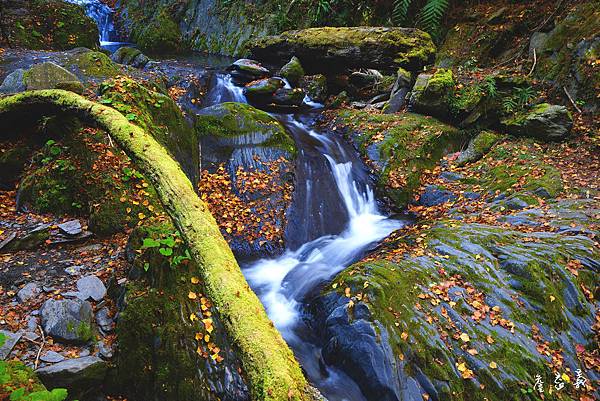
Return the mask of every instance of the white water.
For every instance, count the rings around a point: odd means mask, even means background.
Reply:
[[[330,401],[365,401],[366,397],[361,392],[356,383],[340,370],[324,364],[320,347],[306,320],[306,313],[302,311],[307,299],[327,283],[338,273],[361,257],[369,247],[403,226],[403,222],[390,219],[380,213],[371,187],[366,182],[359,182],[361,174],[355,172],[362,167],[353,165],[352,160],[357,160],[347,153],[339,138],[321,134],[289,115],[278,115],[278,119],[291,131],[298,135],[314,138],[315,147],[326,161],[323,165],[329,166],[335,181],[335,188],[328,188],[324,190],[338,191],[343,204],[338,207],[347,209],[348,220],[343,231],[337,235],[327,235],[306,243],[296,250],[288,250],[281,257],[260,260],[245,267],[242,272],[263,303],[269,316],[293,350],[309,378]],[[218,75],[213,89],[207,96],[207,105],[228,101],[246,102],[242,88],[236,86],[229,75]],[[306,196],[317,196],[320,192],[313,188],[317,183],[307,178],[306,187]],[[305,103],[319,107],[323,106],[312,102],[307,96]],[[300,207],[304,203],[298,202],[295,207]]]
[[[122,42],[117,42],[118,36],[114,26],[113,19],[114,10],[99,0],[65,0],[68,2],[80,5],[85,8],[87,15],[91,18],[96,21],[99,31],[100,46],[106,46],[117,45]]]

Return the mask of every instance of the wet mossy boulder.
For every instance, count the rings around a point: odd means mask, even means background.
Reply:
[[[269,103],[276,91],[284,87],[285,85],[284,81],[279,78],[271,77],[273,78],[266,78],[248,83],[245,87],[243,92],[249,102],[256,104],[262,104]]]
[[[410,96],[409,105],[410,109],[415,112],[434,116],[443,119],[449,119],[450,109],[448,102],[448,97],[454,89],[455,83],[452,70],[448,69],[437,69],[434,74],[425,73],[419,74],[414,85]]]
[[[299,81],[305,74],[304,69],[303,69],[299,59],[294,56],[280,69],[279,74],[280,76],[287,79],[291,85],[298,85]]]
[[[555,141],[565,139],[570,133],[573,123],[572,117],[566,106],[554,105],[543,103],[535,106],[528,110],[523,111],[502,120],[501,123],[508,133],[518,136],[523,136],[536,138],[545,141]]]
[[[153,221],[137,228],[130,235],[127,254],[134,267],[125,297],[125,306],[120,315],[116,330],[119,338],[119,352],[112,384],[125,391],[128,397],[136,399],[155,399],[191,401],[200,399],[217,401],[222,399],[249,400],[249,391],[243,377],[240,362],[233,351],[220,321],[218,312],[204,293],[200,267],[193,261],[174,226],[168,221]]]
[[[296,56],[307,73],[342,72],[358,68],[371,68],[394,71],[400,66],[415,72],[431,61],[435,52],[435,47],[429,35],[417,29],[378,27],[323,27],[291,31],[259,39],[252,43],[251,52],[254,58],[275,63],[286,63],[292,56]]]
[[[600,278],[597,269],[600,258],[598,246],[589,237],[545,232],[524,233],[500,227],[477,224],[466,224],[455,220],[441,222],[398,238],[384,246],[391,253],[407,244],[418,249],[403,256],[393,256],[394,261],[386,260],[386,251],[368,261],[354,264],[336,277],[311,310],[321,319],[321,334],[326,341],[323,351],[323,360],[342,369],[358,383],[364,394],[378,394],[378,399],[400,400],[428,398],[442,400],[533,400],[536,396],[532,390],[538,373],[544,382],[551,383],[555,378],[550,353],[560,352],[563,367],[569,367],[569,380],[574,381],[574,371],[579,368],[587,378],[596,376],[580,359],[582,352],[586,355],[598,346],[596,340],[589,336],[598,302],[586,295],[584,288],[593,288]],[[560,393],[546,394],[549,400],[562,399]]]
[[[287,222],[284,215],[290,204],[293,185],[294,159],[296,155],[296,144],[280,122],[268,114],[247,104],[228,102],[205,108],[197,115],[196,130],[200,138],[203,154],[203,168],[208,180],[213,173],[213,179],[229,183],[222,196],[235,200],[236,204],[246,205],[235,210],[240,214],[250,211],[244,230],[230,229],[240,225],[229,219],[221,223],[222,231],[235,255],[244,258],[279,254],[285,249],[281,236],[284,232]],[[256,178],[256,185],[250,183]],[[254,215],[261,217],[256,221]],[[208,189],[216,189],[208,185]],[[216,206],[222,208],[222,203]],[[261,185],[267,181],[268,185]]]
[[[83,84],[76,76],[64,68],[52,62],[44,62],[46,63],[36,64],[24,73],[23,80],[27,90],[54,89],[63,89],[72,91],[76,93],[83,93]]]
[[[150,60],[147,56],[142,53],[139,49],[133,47],[123,46],[113,53],[110,59],[116,63],[126,65],[130,65],[135,68],[143,69]]]
[[[172,54],[179,53],[183,48],[181,33],[179,25],[172,17],[167,9],[162,9],[157,11],[156,15],[145,24],[135,25],[131,35],[131,40],[142,50],[151,54]]]
[[[147,87],[130,78],[119,77],[105,82],[100,87],[101,98],[100,102],[109,105],[122,113],[131,121],[153,135],[158,142],[163,145],[179,164],[195,187],[199,177],[199,163],[200,153],[198,140],[191,125],[187,122],[178,106],[168,95],[161,93],[158,87]]]
[[[91,48],[97,48],[99,44],[98,40],[99,36],[97,24],[90,17],[86,16],[84,8],[80,5],[58,0],[36,0],[24,1],[18,0],[4,3],[2,9],[2,20],[0,24],[8,36],[0,35],[0,44],[31,49],[66,50],[81,46]]]
[[[268,69],[264,67],[257,61],[249,59],[238,59],[227,68],[227,69],[237,82],[243,84],[269,77],[271,75]]]
[[[466,134],[458,129],[443,123],[434,118],[412,113],[380,114],[374,112],[354,110],[342,110],[336,112],[334,123],[337,132],[343,132],[355,145],[377,176],[376,183],[380,195],[389,199],[396,208],[403,209],[411,199],[420,182],[423,171],[431,168],[446,154],[457,150],[466,139]]]
[[[74,53],[64,64],[73,67],[78,74],[85,78],[96,78],[105,79],[114,77],[121,72],[120,68],[104,53],[87,49],[78,49]]]
[[[460,166],[480,160],[493,146],[496,143],[502,138],[502,136],[492,131],[482,131],[470,140],[467,148],[461,152],[456,160],[456,164]]]

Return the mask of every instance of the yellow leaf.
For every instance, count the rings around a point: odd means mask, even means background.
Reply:
[[[351,295],[351,289],[348,287],[346,287],[345,290],[345,296],[349,298]]]
[[[551,294],[549,298],[551,302],[554,302],[556,298],[553,296]]]
[[[190,320],[193,321],[198,320],[197,316],[193,313],[191,313],[189,317]]]
[[[197,298],[197,294],[195,292],[191,291],[188,294],[188,298],[193,300]]]
[[[408,337],[408,333],[406,332],[402,332],[401,335],[402,340],[406,341]]]
[[[202,333],[197,332],[195,335],[195,339],[198,341],[202,340],[203,336]]]
[[[332,284],[332,288],[334,289],[337,288],[338,284],[337,283],[333,283],[335,284]]]
[[[192,277],[191,279],[191,283],[193,284],[197,284],[201,281],[196,277]]]
[[[468,334],[467,333],[463,333],[460,335],[460,339],[464,342],[465,342],[465,343],[470,341],[470,338]]]
[[[207,344],[210,340],[210,336],[211,335],[207,334],[204,336],[204,340]]]
[[[493,361],[491,362],[490,362],[489,366],[491,369],[495,369],[497,368],[497,364]]]
[[[570,377],[565,373],[564,372],[561,376],[561,377],[565,382],[570,383]]]
[[[458,364],[457,369],[460,371],[458,372],[462,372],[466,371],[467,367],[466,369],[466,365],[463,361],[463,363]]]

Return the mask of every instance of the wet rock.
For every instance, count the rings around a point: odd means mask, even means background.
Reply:
[[[14,333],[4,330],[0,330],[0,334],[4,336],[4,343],[0,347],[0,360],[6,359],[10,354],[15,345],[17,344],[23,334],[19,333]]]
[[[85,300],[90,298],[96,301],[103,299],[107,292],[106,288],[101,280],[97,276],[92,275],[82,277],[78,280],[76,285],[78,290],[82,295]]]
[[[27,284],[17,292],[17,300],[21,303],[25,302],[30,299],[35,297],[43,291],[38,284],[33,282]]]
[[[70,236],[75,236],[81,234],[83,230],[81,224],[79,220],[72,220],[58,225],[59,230],[63,233]]]
[[[460,166],[480,160],[493,146],[497,142],[501,139],[501,136],[491,131],[482,131],[469,141],[468,148],[461,152],[456,160],[456,164]]]
[[[555,141],[564,139],[569,135],[573,124],[572,118],[566,107],[544,103],[538,105],[527,111],[522,112],[501,121],[502,125],[510,134],[518,136],[534,137],[546,141]]]
[[[92,317],[92,308],[89,302],[78,299],[67,299],[59,300],[49,299],[43,305],[40,311],[42,326],[46,334],[63,341],[79,343],[84,343],[88,341],[92,338],[93,334],[91,323]]]
[[[44,354],[40,356],[40,360],[47,363],[56,363],[61,362],[65,360],[64,356],[54,351],[49,351]]]
[[[129,65],[135,68],[143,69],[148,63],[151,60],[138,49],[131,47],[124,46],[119,48],[111,57],[112,61],[121,64],[125,65]]]
[[[108,366],[102,359],[94,356],[87,356],[74,359],[65,360],[61,362],[38,369],[35,371],[42,382],[47,388],[69,388],[69,396],[82,398],[89,393],[98,390],[102,384],[105,378]]]
[[[298,107],[302,105],[305,96],[305,92],[299,88],[290,89],[282,88],[277,90],[274,94],[272,98],[272,102],[277,105],[286,106],[293,106]]]
[[[436,186],[432,185],[428,185],[420,196],[419,200],[419,204],[428,207],[435,206],[443,204],[447,202],[451,202],[457,199],[457,196],[450,191],[441,189]]]
[[[434,74],[426,73],[422,73],[418,75],[410,96],[409,107],[412,111],[423,114],[434,116],[441,119],[448,119],[450,115],[449,106],[447,100],[449,93],[454,89],[454,80],[452,71],[449,69],[438,69]]]
[[[295,86],[299,84],[300,80],[305,74],[304,69],[303,69],[299,59],[297,57],[293,56],[288,63],[287,63],[280,69],[279,74],[281,77],[286,78],[291,85]]]
[[[300,79],[299,86],[304,89],[308,96],[313,100],[320,103],[324,103],[327,98],[328,93],[327,88],[327,80],[325,76],[320,74],[315,75],[310,75],[304,76]]]
[[[7,76],[0,87],[0,93],[5,93],[5,94],[22,92],[27,89],[26,85],[24,82],[24,77],[25,69],[16,69]]]
[[[82,93],[84,88],[80,80],[73,74],[57,64],[50,62],[43,63],[34,65],[25,75],[24,80],[27,90],[54,89],[63,89],[72,91],[76,93]]]
[[[49,230],[50,226],[47,224],[40,224],[26,232],[23,236],[19,237],[14,233],[0,243],[0,250],[5,251],[14,251],[35,249],[44,244],[49,237]]]
[[[109,309],[106,307],[102,307],[96,314],[96,322],[101,329],[106,333],[110,332],[113,330],[114,320],[110,317],[109,313]]]
[[[244,89],[244,94],[247,98],[249,102],[254,103],[268,103],[277,90],[283,88],[285,85],[284,81],[279,78],[267,78],[261,80],[249,83]]]
[[[411,70],[417,70],[432,60],[435,51],[435,47],[429,35],[417,29],[378,27],[324,27],[285,32],[279,35],[271,36],[259,39],[250,45],[253,58],[278,63],[285,62],[293,56],[298,57],[306,71],[310,73],[337,72],[360,68],[371,68],[388,70],[394,70],[401,67]]]
[[[462,174],[457,173],[449,171],[445,171],[440,174],[441,178],[445,181],[451,182],[456,181],[458,181],[464,178]]]
[[[227,69],[238,83],[245,83],[253,81],[259,79],[265,78],[270,76],[269,70],[264,67],[258,62],[254,60],[246,59],[239,59],[230,66]]]
[[[106,360],[107,359],[111,359],[113,356],[113,350],[112,346],[110,346],[104,343],[104,341],[100,341],[98,344],[98,351],[101,358]]]

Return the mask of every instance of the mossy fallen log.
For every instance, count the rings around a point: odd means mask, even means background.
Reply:
[[[228,335],[236,348],[250,387],[253,400],[315,400],[314,391],[307,383],[293,354],[266,314],[260,301],[248,285],[233,255],[206,205],[196,194],[190,182],[177,163],[152,136],[130,122],[116,110],[90,101],[74,93],[62,90],[43,90],[26,92],[0,99],[0,127],[12,127],[25,124],[35,124],[40,117],[55,115],[75,115],[83,121],[94,124],[107,131],[138,167],[152,182],[164,207],[187,243],[193,257],[200,267],[207,294],[218,309]]]

